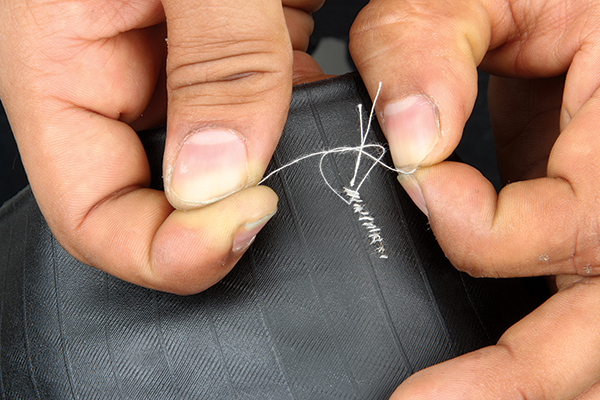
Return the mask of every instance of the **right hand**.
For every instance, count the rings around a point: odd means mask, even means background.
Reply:
[[[403,383],[391,397],[396,400],[438,399],[475,400],[510,399],[597,399],[600,394],[600,195],[600,135],[600,2],[593,0],[453,0],[372,0],[355,22],[351,39],[352,56],[371,94],[383,82],[377,110],[396,167],[405,171],[398,178],[418,206],[427,214],[432,231],[451,262],[459,269],[476,276],[503,277],[557,275],[557,291],[547,302],[508,330],[496,344],[418,372]],[[507,184],[499,194],[479,172],[466,164],[444,161],[457,147],[477,94],[477,66],[497,76],[490,80],[490,108],[501,170]]]
[[[283,128],[291,94],[292,80],[307,80],[322,73],[305,52],[313,23],[309,13],[319,8],[323,0],[253,0],[243,2],[216,0],[88,0],[74,1],[16,0],[0,2],[0,91],[34,195],[55,237],[72,257],[137,285],[182,294],[198,293],[220,280],[237,262],[256,233],[276,210],[277,196],[267,187],[255,187],[265,170]],[[164,170],[166,193],[148,189],[150,174],[146,156],[135,131],[155,126],[168,120]],[[292,64],[299,66],[293,77]]]

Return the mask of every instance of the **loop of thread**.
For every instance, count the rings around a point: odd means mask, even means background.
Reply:
[[[293,165],[310,158],[320,156],[319,166],[319,170],[323,180],[329,189],[348,205],[352,207],[355,214],[358,214],[358,220],[367,231],[367,236],[369,240],[369,244],[374,247],[376,252],[380,258],[387,259],[380,228],[374,223],[374,218],[366,207],[360,195],[359,191],[375,166],[379,165],[397,173],[408,173],[392,167],[384,163],[382,159],[385,154],[386,149],[384,145],[377,143],[366,144],[367,137],[371,129],[375,106],[381,90],[382,83],[380,82],[369,116],[366,130],[364,129],[363,122],[362,104],[357,105],[360,121],[360,145],[355,147],[347,146],[306,154],[272,171],[259,182],[259,185],[281,171]],[[323,162],[326,156],[335,154],[350,153],[355,151],[357,154],[353,175],[349,183],[349,188],[343,187],[344,194],[339,192],[330,184],[325,175],[323,168]],[[372,163],[365,174],[360,181],[356,184],[361,163],[363,156],[370,159]],[[366,151],[368,149],[374,149],[373,153]]]

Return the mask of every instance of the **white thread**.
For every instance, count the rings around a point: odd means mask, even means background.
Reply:
[[[349,204],[352,205],[354,213],[359,215],[358,221],[364,221],[361,225],[367,230],[368,234],[367,236],[370,240],[369,244],[375,246],[375,251],[379,254],[379,258],[386,259],[389,257],[385,254],[385,248],[383,243],[383,239],[380,234],[381,230],[374,222],[374,218],[364,204],[358,191],[346,188],[344,188],[345,193],[349,198]]]
[[[379,258],[387,259],[380,228],[374,223],[374,219],[364,204],[359,192],[360,189],[375,166],[380,165],[396,173],[411,173],[415,171],[408,172],[399,170],[388,165],[381,161],[387,149],[381,144],[376,143],[370,144],[365,144],[371,128],[376,103],[382,87],[381,81],[370,112],[366,132],[363,125],[362,103],[357,106],[360,122],[360,145],[355,147],[339,147],[332,149],[307,154],[296,159],[272,171],[259,182],[261,184],[280,171],[300,162],[313,157],[320,156],[319,167],[320,173],[327,187],[343,201],[348,205],[352,207],[355,214],[358,214],[358,220],[367,231],[367,237],[371,240],[369,244],[375,247],[375,251],[379,254]],[[323,168],[323,161],[327,155],[349,153],[356,152],[357,156],[353,176],[349,183],[352,189],[343,187],[345,197],[333,187],[326,178]],[[356,183],[361,162],[363,155],[371,159],[372,163],[368,170],[355,188],[353,187]],[[366,151],[366,149],[373,149],[377,153],[374,155]]]
[[[357,106],[359,111],[361,140],[360,151],[357,157],[354,173],[353,177],[350,182],[350,186],[353,187],[355,182],[356,177],[359,169],[361,158],[362,151],[366,142],[366,139],[369,133],[371,128],[371,124],[373,117],[374,110],[382,87],[382,82],[379,82],[378,89],[375,97],[373,103],[370,113],[366,131],[363,131],[362,103]]]

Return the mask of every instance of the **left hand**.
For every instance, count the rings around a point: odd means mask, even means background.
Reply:
[[[429,216],[431,227],[444,251],[456,267],[475,276],[503,277],[557,275],[558,292],[545,304],[507,331],[496,346],[489,347],[419,372],[402,384],[394,394],[392,399],[592,399],[600,395],[600,269],[600,137],[597,132],[600,119],[600,3],[596,1],[561,0],[520,2],[515,0],[482,1],[373,0],[360,14],[351,33],[351,55],[372,95],[382,81],[383,85],[376,112],[384,129],[396,167],[405,171],[398,178],[418,206]],[[508,185],[498,194],[480,173],[467,165],[443,161],[455,150],[477,95],[477,66],[493,74],[509,78],[492,78],[490,85],[490,104],[501,172]]]
[[[313,24],[309,13],[319,8],[323,0],[254,0],[248,1],[196,0],[12,0],[0,2],[0,91],[36,201],[56,239],[75,259],[132,283],[159,290],[182,294],[199,293],[222,279],[242,256],[256,234],[276,209],[277,195],[266,187],[254,188],[267,166],[285,123],[293,81],[309,80],[322,72],[305,52]],[[168,118],[164,162],[165,192],[149,189],[150,173],[147,158],[136,131],[159,125]]]

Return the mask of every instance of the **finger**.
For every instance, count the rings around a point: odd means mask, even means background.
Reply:
[[[96,262],[105,266],[104,271],[126,280],[146,287],[183,295],[197,293],[206,289],[222,279],[234,266],[254,240],[256,236],[276,211],[277,198],[268,187],[254,187],[197,210],[185,211],[173,211],[161,192],[144,189],[136,190],[111,200],[109,206],[101,205],[88,217],[90,221],[97,220],[99,225],[94,227],[96,240],[109,245],[112,250],[123,251],[128,249],[133,253],[115,263],[112,255],[92,248],[85,254],[97,254]],[[133,227],[115,230],[111,225],[103,224],[104,220],[122,217],[122,210],[132,210],[140,207],[138,218],[145,214],[146,218]]]
[[[448,162],[416,171],[413,175],[400,175],[409,193],[429,214],[431,226],[440,244],[454,265],[476,276],[516,276],[565,274],[598,275],[598,211],[596,184],[600,171],[595,160],[600,144],[594,129],[600,121],[600,100],[596,93],[577,113],[555,143],[548,163],[547,178],[509,184],[497,196],[491,184],[472,168],[462,164]]]
[[[293,76],[293,81],[294,85],[312,82],[333,77],[333,75],[326,75],[313,57],[304,52],[296,51],[294,53]]]
[[[563,129],[572,117],[600,86],[600,78],[595,72],[600,66],[600,37],[598,5],[594,2],[560,1],[550,1],[517,2],[511,1],[510,6],[514,29],[512,34],[500,45],[490,51],[482,61],[481,67],[493,73],[524,78],[533,78],[557,76],[567,72],[561,115],[561,129]]]
[[[596,5],[585,2],[570,2],[568,7],[561,1],[544,1],[522,2],[513,1],[485,2],[474,1],[456,2],[373,0],[359,15],[352,28],[350,46],[354,61],[371,94],[375,94],[379,82],[383,83],[378,109],[378,116],[385,132],[396,167],[409,172],[421,165],[432,165],[447,158],[459,142],[464,124],[471,111],[476,93],[476,68],[480,63],[484,69],[496,74],[524,78],[557,76],[569,70],[563,115],[572,115],[594,91],[600,80],[594,72],[599,61],[597,13],[589,12]]]
[[[127,1],[120,4],[112,2],[78,3],[79,9],[70,2],[10,2],[15,7],[2,14],[2,38],[9,31],[16,32],[12,41],[0,41],[0,60],[3,74],[0,89],[7,105],[34,193],[52,231],[64,248],[81,261],[136,284],[182,294],[196,293],[213,284],[229,271],[276,208],[276,195],[268,188],[252,188],[205,209],[186,213],[174,211],[162,192],[146,189],[151,177],[145,152],[135,132],[126,122],[135,120],[152,102],[164,57],[164,34],[161,26],[142,28],[160,22],[163,14],[160,3]]]
[[[597,382],[600,377],[600,355],[599,336],[595,333],[600,327],[600,287],[596,278],[589,278],[562,290],[531,314],[508,330],[495,346],[488,347],[421,371],[406,380],[392,396],[393,400],[409,399],[414,400],[425,399],[468,400],[523,399],[570,400],[584,392]]]
[[[387,137],[395,166],[405,171],[411,171],[422,165],[432,165],[448,158],[460,140],[464,125],[472,109],[477,90],[476,67],[481,64],[483,69],[499,75],[525,78],[557,76],[566,72],[577,50],[579,34],[583,32],[587,6],[578,2],[566,8],[563,1],[548,1],[519,2],[510,0],[493,2],[468,1],[456,2],[373,0],[360,14],[352,28],[350,47],[355,63],[372,95],[376,92],[379,82],[383,82],[378,109],[378,116]],[[594,91],[586,88],[587,98]]]
[[[297,8],[289,7],[284,6],[283,10],[286,24],[293,50],[298,51],[306,52],[309,45],[309,40],[314,28],[314,21],[311,15],[305,11]]]
[[[140,132],[166,124],[167,103],[166,84],[166,73],[163,60],[159,73],[154,91],[154,92],[146,107],[138,117],[128,124],[137,132]],[[166,37],[166,25],[163,33],[162,37]]]
[[[292,49],[281,2],[277,0],[255,0],[247,2],[213,0],[204,2],[167,0],[164,4],[168,25],[169,56],[167,66],[167,83],[169,102],[166,146],[164,164],[165,190],[170,201],[176,208],[193,209],[215,201],[258,182],[263,174],[283,128],[291,95],[292,77]]]
[[[568,71],[566,81],[561,114],[561,128],[564,128],[587,100],[597,91],[600,86],[600,78],[596,72],[600,66],[600,29],[598,28],[600,21],[600,17],[597,12],[592,13],[585,13],[580,16],[581,21],[577,21],[579,25],[583,25],[580,31],[574,33],[580,35],[580,40],[572,39],[573,47],[576,51]],[[591,20],[586,21],[587,17]]]
[[[293,83],[298,84],[320,79],[323,79],[324,76],[321,70],[311,57],[306,54],[309,43],[309,37],[311,36],[314,26],[314,21],[309,13],[317,10],[320,6],[319,2],[311,1],[302,2],[294,1],[292,2],[284,2],[284,15],[294,53],[294,62],[293,66],[294,74]],[[166,123],[166,95],[163,70],[161,68],[161,76],[152,100],[149,106],[135,122],[130,124],[137,131],[148,129]]]
[[[13,41],[2,41],[0,63],[3,78],[0,87],[32,188],[44,214],[56,232],[67,231],[77,226],[87,211],[104,198],[125,188],[144,184],[149,178],[146,158],[137,136],[121,119],[131,121],[141,114],[151,100],[160,72],[161,60],[165,55],[161,27],[139,28],[157,23],[164,18],[160,2],[134,2],[78,3],[78,7],[62,2],[41,2],[18,2],[2,3],[12,5],[2,13],[2,38],[13,32]]]

